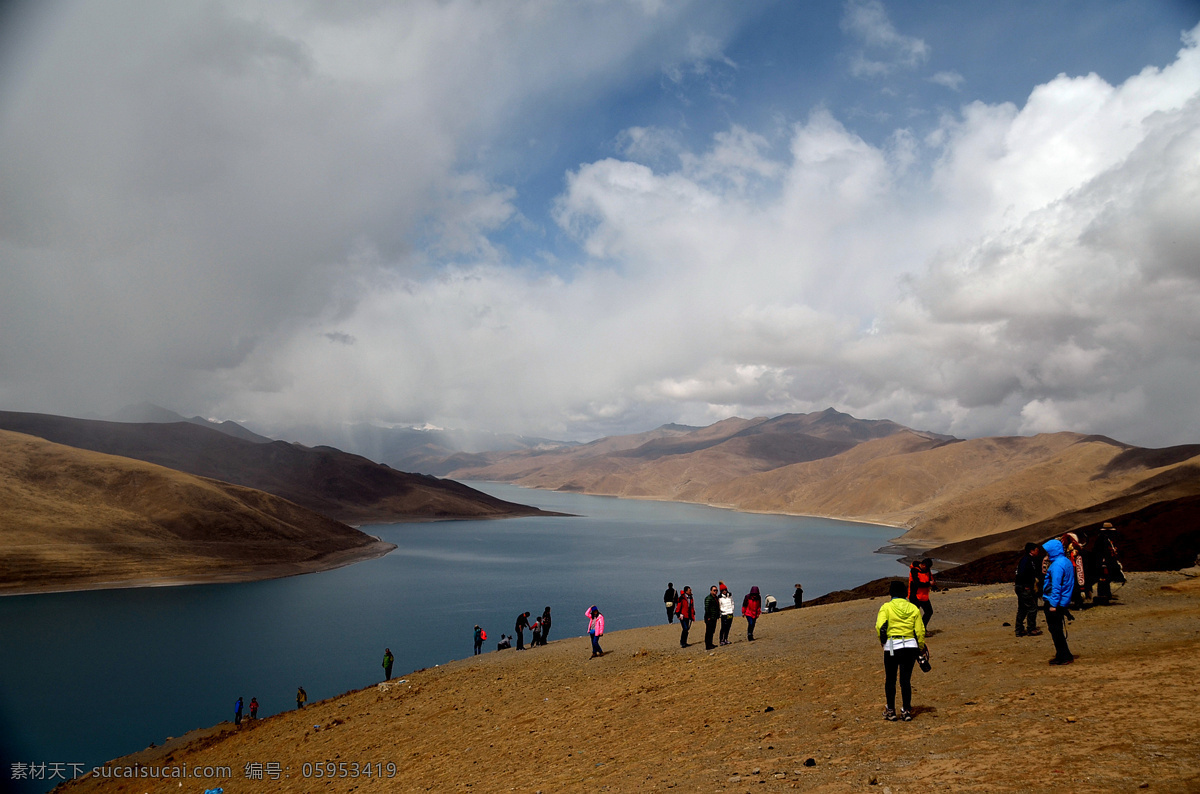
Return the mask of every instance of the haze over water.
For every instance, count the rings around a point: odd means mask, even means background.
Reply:
[[[473,626],[478,623],[489,632],[488,653],[502,633],[511,634],[517,613],[552,607],[551,641],[581,636],[587,627],[582,614],[594,602],[605,613],[609,632],[664,622],[661,594],[668,580],[701,593],[722,578],[740,600],[752,584],[788,604],[794,582],[804,582],[806,599],[903,570],[890,556],[873,553],[898,530],[822,519],[746,514],[693,505],[627,500],[521,489],[507,485],[471,483],[500,497],[576,516],[375,526],[367,529],[400,547],[385,557],[322,573],[254,583],[68,593],[0,598],[0,636],[7,638],[0,664],[0,771],[7,784],[12,762],[97,764],[194,729],[231,719],[235,699],[258,697],[261,717],[294,707],[295,688],[303,684],[312,702],[379,681],[384,646],[396,655],[394,676],[471,655]],[[17,790],[45,791],[56,782],[46,781]],[[581,662],[590,653],[586,640],[579,639]],[[769,621],[759,633],[769,638]]]

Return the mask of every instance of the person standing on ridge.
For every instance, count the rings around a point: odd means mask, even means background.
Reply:
[[[689,630],[696,617],[693,594],[690,586],[685,586],[679,594],[675,611],[680,620],[681,632],[680,644],[682,648],[688,648],[688,638]]]
[[[531,627],[528,620],[531,613],[527,611],[518,616],[515,623],[515,630],[517,634],[517,641],[516,650],[524,650],[524,630]]]
[[[474,655],[480,655],[483,643],[486,639],[486,633],[477,623],[474,627],[473,642]]]
[[[742,614],[747,620],[747,641],[754,641],[754,630],[757,618],[761,615],[762,609],[761,598],[758,586],[752,586],[750,592],[744,597],[742,607]]]
[[[535,620],[531,627],[532,638],[530,647],[539,647],[542,643],[542,630],[540,618]]]
[[[705,598],[704,604],[705,638],[705,650],[712,650],[717,647],[713,642],[715,632],[720,613],[718,586],[713,584],[710,588],[710,593]]]
[[[678,595],[673,586],[673,583],[669,582],[663,596],[664,604],[668,619],[668,623],[671,624],[675,615],[678,598]]]
[[[908,588],[908,599],[921,610],[923,622],[927,629],[930,622],[933,610],[930,600],[930,592],[936,583],[931,567],[933,559],[928,558],[911,564]]]
[[[385,674],[385,681],[391,678],[394,661],[394,657],[389,648],[385,648],[385,652],[383,656],[382,664]]]
[[[243,698],[239,697],[235,704],[235,725],[240,725],[243,709]]]
[[[542,631],[542,644],[545,645],[548,641],[551,625],[551,608],[546,606],[541,617]]]
[[[1075,589],[1075,567],[1064,552],[1062,541],[1054,538],[1043,545],[1049,560],[1043,587],[1043,596],[1046,624],[1054,643],[1056,655],[1048,664],[1055,665],[1063,665],[1070,664],[1075,660],[1067,644],[1064,620],[1066,610],[1070,603]]]
[[[721,645],[730,645],[728,638],[733,619],[734,607],[734,600],[728,588],[722,583],[718,598],[719,604],[721,626],[719,636]]]
[[[602,657],[604,653],[599,644],[599,640],[604,632],[604,618],[597,606],[593,605],[588,609],[586,615],[589,619],[588,632],[592,645],[592,654],[591,658]]]
[[[1015,576],[1014,587],[1018,602],[1015,623],[1015,633],[1016,637],[1029,636],[1036,636],[1042,633],[1036,626],[1039,593],[1038,581],[1041,568],[1037,560],[1040,550],[1036,543],[1025,543],[1025,550],[1018,563]]]
[[[902,699],[902,710],[900,719],[906,722],[913,720],[911,697],[911,676],[913,667],[925,645],[925,626],[919,608],[905,597],[907,588],[903,581],[893,580],[889,587],[889,601],[882,605],[877,613],[876,632],[884,652],[886,706],[884,716],[887,721],[896,721],[895,700],[897,675],[900,683]]]
[[[307,695],[303,687],[298,687],[296,698],[297,709],[302,709],[307,699]]]
[[[252,720],[257,720],[257,714],[259,705],[257,701],[256,697],[252,697],[249,706],[249,718]]]
[[[802,607],[803,599],[803,589],[800,583],[796,583],[793,597],[794,607],[798,609]]]

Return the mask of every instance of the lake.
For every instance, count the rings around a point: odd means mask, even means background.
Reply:
[[[550,640],[584,635],[586,607],[596,603],[605,614],[607,632],[665,622],[661,597],[668,581],[693,587],[699,605],[709,585],[724,579],[738,602],[753,584],[788,606],[795,582],[803,582],[806,599],[883,576],[905,574],[894,556],[873,553],[899,530],[834,520],[748,514],[686,504],[628,500],[524,489],[496,483],[469,483],[501,498],[575,516],[385,525],[366,530],[400,547],[384,557],[321,573],[260,582],[0,597],[0,790],[45,791],[61,780],[11,781],[12,764],[49,764],[45,775],[93,766],[193,729],[232,719],[234,700],[258,698],[261,717],[294,707],[296,686],[304,686],[311,702],[381,681],[383,648],[390,647],[395,657],[394,676],[471,655],[474,624],[485,627],[491,652],[501,633],[511,634],[517,614],[527,610],[537,617],[548,604],[554,617]],[[581,659],[591,653],[585,640],[580,640]]]

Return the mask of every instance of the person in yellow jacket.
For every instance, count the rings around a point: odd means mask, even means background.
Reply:
[[[884,651],[886,710],[883,717],[890,721],[896,721],[895,700],[897,673],[899,676],[903,706],[900,719],[907,722],[912,720],[911,699],[911,674],[919,655],[925,649],[925,626],[920,609],[908,600],[906,583],[900,581],[892,581],[889,588],[890,600],[880,607],[876,621],[876,631]]]

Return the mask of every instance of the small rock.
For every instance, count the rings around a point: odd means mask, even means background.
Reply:
[[[1077,722],[1077,718],[1073,716],[1070,716],[1066,717],[1066,722],[1069,723],[1075,723]]]
[[[877,785],[878,783],[877,777],[873,775],[872,774],[869,778],[868,783],[870,785]]]
[[[752,774],[757,775],[761,774],[760,773],[760,768],[755,768],[752,770]]]
[[[810,758],[806,759],[804,763],[805,767],[813,767],[817,764],[814,758],[810,757]]]
[[[741,776],[735,775],[728,779],[728,783],[733,784],[739,784],[741,781]]]
[[[1140,790],[1141,789],[1148,789],[1150,785],[1148,782],[1144,782],[1139,785]]]
[[[776,779],[785,779],[786,777],[786,773],[780,772],[776,773],[772,776]]]
[[[1009,627],[1012,625],[1007,621],[1002,624],[1003,627]]]
[[[773,706],[769,706],[764,709],[764,712],[772,712],[775,710]]]

